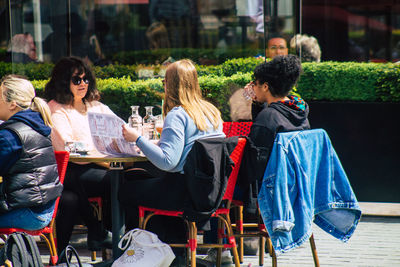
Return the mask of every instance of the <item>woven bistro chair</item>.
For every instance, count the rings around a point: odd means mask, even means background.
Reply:
[[[30,230],[15,228],[0,228],[0,238],[4,240],[5,236],[17,232],[24,232],[30,235],[37,236],[41,236],[45,241],[49,249],[50,253],[50,261],[51,265],[56,265],[58,258],[57,250],[56,246],[54,233],[55,227],[55,218],[57,214],[58,206],[60,196],[56,200],[55,207],[51,222],[45,228],[38,230],[30,231]],[[65,175],[68,163],[69,155],[68,151],[55,151],[55,155],[57,163],[60,184],[64,182]]]
[[[237,145],[230,156],[234,163],[233,169],[229,177],[226,190],[223,199],[226,205],[218,208],[211,216],[219,218],[218,229],[218,244],[197,244],[197,227],[195,222],[184,219],[188,229],[188,242],[184,244],[170,244],[171,247],[186,247],[191,257],[190,267],[196,267],[196,251],[197,247],[214,248],[218,248],[217,262],[217,266],[221,266],[221,254],[223,248],[231,248],[235,264],[236,267],[240,267],[239,258],[236,246],[236,242],[232,228],[229,212],[235,186],[245,146],[247,140],[244,138],[239,138]],[[183,220],[183,211],[175,211],[156,209],[149,207],[139,206],[139,227],[145,230],[148,220],[155,215],[171,216],[176,217],[181,217]],[[223,244],[223,239],[227,239],[227,244]],[[189,260],[188,258],[187,266],[189,266]]]

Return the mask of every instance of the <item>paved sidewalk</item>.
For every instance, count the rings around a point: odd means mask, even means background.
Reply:
[[[355,232],[348,242],[344,243],[333,237],[322,230],[314,224],[313,227],[315,241],[321,266],[341,266],[364,267],[385,267],[400,266],[400,218],[378,217],[363,217]],[[309,241],[300,247],[278,257],[278,266],[290,267],[313,266],[313,260]],[[245,262],[251,262],[253,266],[258,266],[258,259],[255,257],[246,257]],[[265,259],[265,266],[271,266],[271,259],[268,255]]]
[[[400,217],[363,217],[354,234],[347,244],[338,240],[321,230],[318,226],[314,225],[314,235],[321,267],[327,266],[376,267],[385,267],[400,266]],[[304,245],[278,257],[278,266],[287,267],[304,267],[313,266],[313,260],[309,243],[308,241]],[[90,254],[84,247],[85,241],[83,239],[74,244],[78,247],[78,252],[84,262],[91,263],[90,258]],[[258,266],[258,256],[245,256],[244,263],[240,266]],[[48,252],[46,248],[41,248],[44,263],[48,263]],[[272,266],[270,257],[266,254],[264,266]],[[101,255],[98,251],[98,260],[101,260]]]

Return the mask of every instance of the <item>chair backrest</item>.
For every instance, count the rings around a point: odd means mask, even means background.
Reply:
[[[69,152],[65,151],[55,151],[55,155],[57,163],[59,178],[60,182],[63,184],[67,167],[69,158]]]
[[[247,141],[245,138],[238,138],[238,143],[233,151],[230,155],[231,158],[234,163],[234,166],[232,171],[229,177],[227,186],[223,199],[226,200],[232,200],[235,187],[243,155],[245,146]]]
[[[69,152],[65,151],[55,151],[55,155],[57,163],[58,170],[59,176],[59,182],[63,184],[67,168],[68,164],[69,156]],[[59,196],[56,200],[55,207],[53,215],[53,219],[56,217],[58,208],[59,201],[60,197]]]
[[[230,135],[230,133],[232,122],[223,122],[223,132],[225,133],[226,137],[230,137],[229,133]]]
[[[247,136],[249,135],[251,126],[253,122],[232,122],[229,133],[230,134],[226,136],[228,137],[235,136],[241,136],[239,135]]]

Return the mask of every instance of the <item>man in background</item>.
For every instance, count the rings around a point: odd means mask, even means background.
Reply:
[[[8,46],[6,58],[5,62],[24,63],[34,62],[37,60],[36,47],[32,35],[28,33],[24,33],[20,34],[17,34],[13,36]]]
[[[268,41],[267,47],[265,52],[265,56],[268,58],[274,58],[275,56],[282,55],[288,55],[288,50],[287,43],[285,39],[281,37],[273,37],[275,38],[270,38]]]

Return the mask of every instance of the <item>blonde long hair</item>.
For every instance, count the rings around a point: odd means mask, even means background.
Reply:
[[[164,117],[172,109],[177,106],[183,107],[184,109],[193,120],[197,128],[202,131],[206,131],[208,128],[206,118],[207,118],[216,130],[221,122],[222,124],[221,114],[219,110],[212,104],[202,98],[200,86],[199,87],[197,72],[192,61],[185,59],[173,63],[167,68],[165,78],[165,93],[163,110],[164,112]]]
[[[14,101],[18,107],[22,110],[26,110],[30,108],[34,111],[38,112],[42,115],[45,125],[52,127],[51,115],[50,110],[46,102],[42,99],[36,96],[35,90],[33,86],[30,81],[20,75],[5,75],[0,81],[0,91],[2,99],[6,102],[10,102]]]

